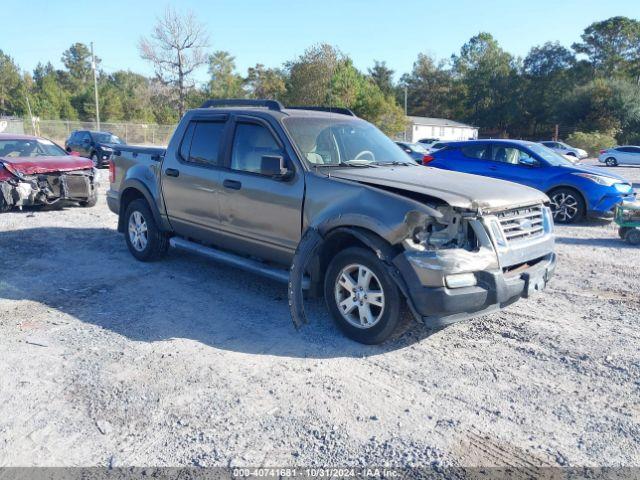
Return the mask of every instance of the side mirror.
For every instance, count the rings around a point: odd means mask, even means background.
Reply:
[[[85,144],[89,144],[90,142],[90,140],[86,138],[83,140],[84,145]]]
[[[279,155],[266,155],[261,157],[260,173],[266,176],[283,179],[289,178],[294,173],[287,166],[285,158]]]
[[[522,158],[519,160],[519,164],[522,165],[530,167],[534,167],[538,166],[538,162],[534,159],[530,157],[524,157],[526,158]]]

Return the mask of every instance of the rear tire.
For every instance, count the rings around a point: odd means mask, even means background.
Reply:
[[[551,200],[551,207],[553,214],[554,222],[562,224],[571,224],[583,219],[586,213],[586,209],[585,202],[581,194],[576,190],[569,188],[558,188],[549,192],[548,195]]]
[[[619,237],[624,240],[626,239],[626,236],[627,232],[632,228],[630,227],[619,227],[618,232]]]
[[[168,236],[158,228],[152,213],[146,201],[142,199],[135,199],[127,206],[125,214],[125,237],[127,245],[132,255],[137,259],[144,262],[153,261],[162,257],[168,251]]]
[[[605,160],[605,164],[610,167],[614,167],[618,166],[617,158],[616,160],[614,157],[610,157]]]
[[[325,302],[337,325],[349,338],[364,344],[379,344],[388,339],[404,322],[404,302],[398,287],[379,258],[372,251],[359,247],[350,247],[337,254],[327,268],[324,285]]]
[[[640,245],[640,230],[637,228],[631,228],[626,232],[625,239],[629,244],[636,246]]]

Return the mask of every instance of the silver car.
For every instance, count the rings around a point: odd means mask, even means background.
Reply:
[[[572,147],[565,143],[557,141],[542,141],[541,144],[549,148],[562,155],[574,157],[578,159],[583,159],[588,157],[588,153],[584,150],[579,148]]]
[[[620,165],[640,165],[640,146],[619,146],[616,147],[600,151],[599,162],[604,163],[608,166],[613,167]]]

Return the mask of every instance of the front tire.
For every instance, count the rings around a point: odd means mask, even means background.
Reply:
[[[329,265],[325,276],[324,291],[326,304],[337,325],[349,338],[364,344],[379,344],[388,339],[401,324],[403,319],[403,299],[397,286],[378,257],[371,251],[358,247],[351,247],[337,254]]]
[[[571,224],[580,220],[585,216],[586,210],[585,202],[580,193],[570,188],[559,188],[551,191],[548,195],[551,201],[551,207],[553,214],[554,222],[563,224]]]
[[[605,160],[605,164],[610,167],[614,167],[618,166],[617,158],[616,160],[614,157],[610,157]]]
[[[98,196],[97,192],[94,190],[92,194],[87,200],[78,202],[81,207],[85,208],[89,208],[93,207],[97,204]]]
[[[158,228],[152,213],[146,201],[142,199],[135,199],[127,207],[125,214],[125,227],[126,225],[125,237],[127,245],[132,255],[137,259],[144,262],[153,261],[162,257],[168,250],[168,236]]]

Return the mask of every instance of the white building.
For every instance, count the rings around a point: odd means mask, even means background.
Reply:
[[[406,133],[406,141],[415,143],[423,139],[435,139],[443,141],[447,141],[477,139],[478,135],[478,128],[470,125],[447,119],[410,116],[408,117],[410,124]]]

